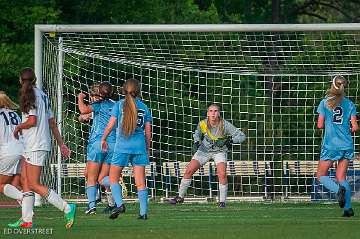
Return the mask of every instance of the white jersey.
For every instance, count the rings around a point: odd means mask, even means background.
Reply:
[[[21,136],[18,141],[15,137],[12,135],[16,127],[20,122],[20,118],[17,113],[11,110],[3,108],[0,108],[0,157],[12,155],[22,155],[23,153],[24,148],[22,138]]]
[[[24,139],[25,152],[44,151],[51,151],[51,140],[49,124],[49,119],[53,118],[53,114],[50,107],[49,100],[48,96],[41,90],[35,87],[34,88],[35,94],[36,96],[35,109],[31,109],[28,114],[22,114],[22,122],[26,122],[26,121],[30,115],[36,116],[36,126],[32,127],[28,129],[23,129],[22,131]]]

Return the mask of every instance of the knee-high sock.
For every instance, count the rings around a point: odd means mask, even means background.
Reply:
[[[320,179],[320,183],[322,184],[328,189],[332,192],[337,193],[339,189],[339,185],[332,179],[328,176],[321,176]]]
[[[120,207],[123,203],[122,194],[122,190],[121,185],[118,184],[120,183],[115,183],[110,185],[111,187],[112,195],[115,201],[117,207]]]
[[[22,200],[23,197],[23,193],[20,191],[14,186],[10,184],[6,184],[5,186],[4,184],[4,193],[6,196],[16,200]]]
[[[22,220],[25,222],[32,222],[33,212],[34,203],[35,199],[34,192],[30,191],[29,192],[25,192],[23,193],[22,210]]]
[[[89,208],[97,207],[96,206],[96,200],[97,190],[97,186],[95,185],[91,185],[93,186],[88,186],[86,189],[86,191],[88,199],[88,204]]]
[[[110,187],[109,176],[107,176],[103,178],[101,182],[101,185],[105,187]]]
[[[71,209],[67,202],[62,199],[56,192],[50,189],[49,189],[47,197],[46,196],[47,201],[55,207],[62,211],[64,211],[64,213],[66,213],[70,212]]]
[[[348,209],[351,208],[351,189],[350,185],[347,180],[346,180],[339,182],[340,185],[344,187],[345,187],[346,191],[345,196],[345,204],[344,209]]]
[[[140,214],[141,216],[147,214],[148,206],[148,190],[146,187],[145,189],[139,190],[138,193],[138,197],[140,205]]]
[[[114,197],[113,199],[112,192],[110,191],[106,191],[106,196],[108,203],[109,206],[113,207],[115,204]]]
[[[179,191],[178,193],[180,197],[184,198],[185,195],[187,190],[191,183],[191,179],[184,179],[184,177],[181,181],[180,188],[179,186]]]
[[[96,186],[96,201],[100,201],[101,199],[101,186],[98,184],[94,185]]]
[[[227,197],[228,185],[229,184],[220,184],[219,182],[219,202],[225,202]]]

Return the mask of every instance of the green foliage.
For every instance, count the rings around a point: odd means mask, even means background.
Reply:
[[[9,94],[11,98],[16,99],[18,88],[18,72],[24,67],[33,67],[33,58],[34,46],[33,42],[34,28],[34,24],[49,23],[55,23],[58,19],[60,12],[54,8],[54,1],[27,0],[10,1],[0,0],[0,34],[1,38],[0,47],[0,80],[1,90],[5,90]]]

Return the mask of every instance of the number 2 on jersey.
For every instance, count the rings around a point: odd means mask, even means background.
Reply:
[[[343,120],[343,111],[342,107],[338,106],[333,110],[333,123],[338,124],[342,124]]]

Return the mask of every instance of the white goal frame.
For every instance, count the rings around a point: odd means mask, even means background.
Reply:
[[[42,88],[43,82],[42,80],[43,72],[42,64],[43,66],[43,33],[54,33],[77,32],[265,32],[288,32],[311,31],[360,31],[360,23],[340,23],[338,24],[220,24],[178,25],[174,24],[170,25],[91,25],[35,25],[35,61],[34,65],[37,78],[37,87]],[[58,56],[57,94],[58,100],[57,122],[60,132],[62,128],[62,112],[61,108],[62,88],[62,64],[61,64],[63,55],[60,49]],[[59,149],[57,152],[57,160],[58,168],[60,168],[62,161]],[[57,180],[58,193],[61,194],[61,180]],[[60,170],[57,170],[58,176],[56,177],[61,178],[61,174]],[[63,47],[62,46],[61,42],[59,42],[59,48]]]

